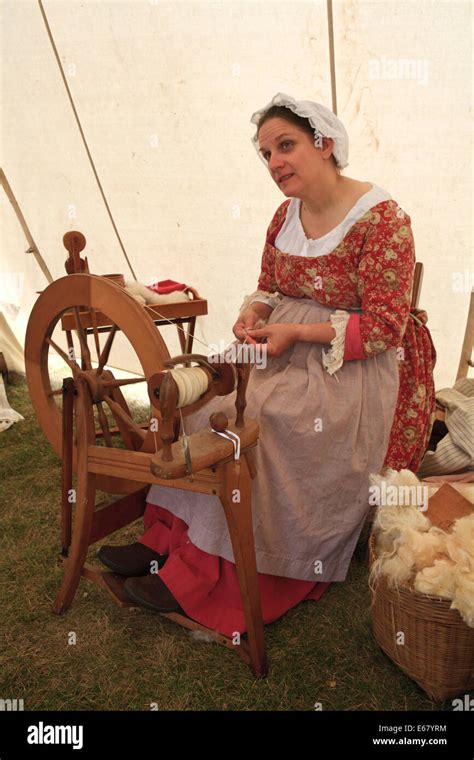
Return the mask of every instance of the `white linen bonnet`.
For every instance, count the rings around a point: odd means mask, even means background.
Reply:
[[[333,139],[333,154],[339,168],[343,170],[348,164],[348,152],[349,142],[347,132],[343,124],[335,114],[323,105],[310,101],[297,101],[292,97],[282,93],[277,93],[269,104],[253,114],[250,121],[257,126],[261,116],[273,105],[286,107],[299,116],[307,119],[313,128],[315,136],[315,145],[320,147],[322,137],[329,137]],[[258,138],[257,133],[251,139],[259,157],[266,164],[265,160],[259,150]]]

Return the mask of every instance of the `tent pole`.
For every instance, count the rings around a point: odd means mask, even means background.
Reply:
[[[2,168],[0,170],[0,183],[3,187],[8,198],[30,246],[26,253],[33,253],[38,264],[49,283],[53,282],[53,278],[43,258],[40,253],[31,233],[24,217],[10,185]]]
[[[61,62],[60,58],[49,24],[42,2],[42,0],[38,0],[39,8],[45,24],[47,33],[54,53],[67,94],[89,161],[107,212],[119,244],[127,263],[133,278],[137,280],[136,276],[126,251],[114,219],[99,177],[84,133],[72,96]]]
[[[329,47],[330,67],[331,85],[332,109],[335,115],[337,115],[337,106],[336,83],[335,61],[334,40],[333,13],[332,0],[327,0],[328,37]]]

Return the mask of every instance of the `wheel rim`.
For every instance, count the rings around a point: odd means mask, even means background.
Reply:
[[[98,276],[86,274],[73,274],[56,280],[39,296],[30,314],[25,341],[25,361],[27,381],[33,406],[40,424],[52,448],[61,458],[62,442],[62,416],[51,381],[49,358],[55,351],[49,342],[64,313],[83,306],[106,315],[113,326],[125,336],[135,353],[142,370],[144,382],[155,373],[162,370],[164,361],[170,356],[165,343],[152,319],[142,306],[118,285]],[[97,485],[99,489],[113,493],[122,493],[130,491],[130,487],[124,488],[119,479],[99,475]],[[134,450],[154,451],[156,444],[154,435],[147,424],[143,444]],[[150,417],[160,417],[159,410],[150,406]],[[76,446],[73,450],[73,467],[76,471]],[[78,330],[75,337],[82,348]],[[85,360],[81,349],[81,366]],[[97,336],[93,334],[94,342]]]

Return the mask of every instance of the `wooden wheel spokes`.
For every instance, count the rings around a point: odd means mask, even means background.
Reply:
[[[102,381],[102,386],[106,388],[115,388],[127,385],[139,383],[147,381],[145,377],[138,377],[140,378],[122,379],[116,379],[108,381]]]
[[[115,417],[120,419],[124,423],[129,426],[131,435],[142,444],[146,438],[146,434],[145,432],[122,407],[119,403],[109,396],[104,396],[104,400],[108,405]]]
[[[78,333],[79,342],[81,350],[81,362],[82,368],[88,370],[92,369],[91,357],[90,352],[87,341],[87,337],[82,324],[80,317],[79,309],[76,305],[73,308],[75,316],[77,335]]]
[[[87,312],[90,316],[90,321],[92,325],[92,331],[94,338],[94,343],[97,360],[97,375],[101,374],[109,358],[117,328],[115,324],[111,326],[105,346],[101,349],[96,308],[88,308]],[[84,370],[93,370],[91,353],[88,344],[88,330],[84,328],[81,318],[79,307],[74,306],[73,309],[80,350],[81,361],[79,366]],[[69,350],[75,357],[76,353],[71,331],[67,330],[67,334],[68,346]]]
[[[49,391],[47,393],[48,396],[62,396],[63,394],[63,389],[61,388],[62,389],[57,389]]]
[[[97,315],[95,309],[90,309],[91,316],[91,320],[93,328],[94,339],[97,356],[97,359],[100,365],[100,357],[101,353],[99,336],[97,319]]]
[[[99,356],[98,367],[98,373],[100,374],[107,363],[113,343],[117,329],[115,323],[112,327],[107,339],[105,346],[102,352]]]
[[[67,375],[72,376],[75,383],[85,380],[95,440],[107,447],[125,446],[128,450],[156,452],[154,432],[149,430],[149,419],[160,416],[159,409],[151,406],[148,394],[144,396],[146,408],[135,411],[134,402],[129,404],[122,391],[127,386],[145,382],[154,374],[164,369],[164,363],[170,355],[157,327],[143,307],[125,293],[122,288],[107,279],[87,274],[71,274],[52,283],[39,297],[30,315],[25,343],[25,363],[29,390],[35,412],[48,440],[58,456],[62,457],[62,413],[64,398],[59,385]],[[131,484],[118,477],[98,476],[98,488],[109,493],[130,493]],[[129,360],[130,352],[140,377],[118,379],[106,367],[110,361],[121,367]],[[72,455],[72,468],[75,473],[77,466],[77,447],[74,441]],[[56,355],[66,366],[64,371],[56,365]],[[121,341],[114,341],[118,332],[122,332]]]
[[[107,417],[103,408],[102,402],[98,402],[96,405],[97,410],[100,424],[106,445],[109,447],[113,447],[113,442],[108,423]]]
[[[77,377],[81,374],[81,369],[75,360],[69,358],[69,357],[50,337],[46,337],[46,341],[61,357],[66,363],[72,371],[74,376]]]
[[[84,374],[85,371],[89,371],[95,374],[99,387],[103,388],[108,390],[124,386],[146,382],[145,377],[103,380],[99,378],[104,373],[104,366],[99,366],[94,370],[91,366],[87,366],[87,370],[82,369],[75,359],[71,359],[52,338],[48,337],[46,341],[66,363],[73,373],[74,377]],[[117,328],[114,326],[111,331],[112,338],[108,338],[107,345],[102,353],[100,351],[100,343],[98,346],[98,356],[99,362],[104,359],[108,359],[109,354]],[[87,347],[86,353],[81,355],[81,364],[91,365],[90,353]],[[103,408],[97,400],[96,403],[102,428],[107,419],[103,417]],[[87,345],[87,337],[83,330],[79,332],[80,337],[81,349]],[[62,389],[48,390],[48,396],[58,396],[62,395]],[[75,354],[73,343],[69,340],[70,352]],[[105,431],[103,436],[107,437]]]

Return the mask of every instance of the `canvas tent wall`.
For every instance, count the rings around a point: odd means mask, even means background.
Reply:
[[[209,316],[199,319],[197,337],[205,343],[232,340],[231,328],[244,295],[255,289],[266,227],[283,197],[252,148],[250,116],[278,91],[332,105],[326,1],[227,0],[222,2],[141,0],[43,0],[43,6],[89,148],[134,273],[144,283],[170,278],[192,284],[209,302]],[[436,387],[452,385],[458,363],[472,282],[472,3],[419,0],[407,2],[346,0],[333,3],[335,70],[338,112],[350,135],[350,155],[346,175],[384,186],[412,218],[418,260],[425,265],[421,304],[429,313],[429,324],[438,353]],[[2,2],[2,166],[52,278],[64,276],[62,237],[67,229],[80,229],[88,239],[87,253],[93,273],[120,272],[132,276],[104,206],[63,84],[38,1]],[[29,247],[6,196],[1,192],[0,298],[5,321],[22,346],[29,312],[46,279]],[[0,324],[0,348],[6,341]],[[176,339],[170,350],[179,351]]]

